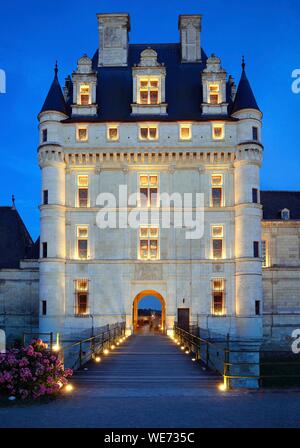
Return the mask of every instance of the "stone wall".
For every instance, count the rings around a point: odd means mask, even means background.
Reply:
[[[24,263],[21,269],[6,269],[0,270],[0,328],[5,331],[8,345],[9,345],[22,338],[24,332],[34,332],[38,331],[38,315],[39,309],[38,286],[38,263]]]
[[[266,266],[263,270],[264,313],[264,335],[266,339],[271,340],[284,345],[290,346],[293,329],[300,328],[300,222],[296,221],[263,221],[263,240],[267,243]]]

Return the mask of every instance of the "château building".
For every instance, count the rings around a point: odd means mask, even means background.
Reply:
[[[99,44],[94,56],[80,56],[74,73],[66,78],[64,88],[59,83],[57,65],[51,87],[39,115],[39,134],[38,159],[42,174],[40,215],[41,223],[40,255],[19,254],[19,264],[9,268],[0,265],[0,278],[9,278],[27,267],[26,275],[32,275],[40,288],[31,293],[39,310],[39,329],[41,333],[77,334],[107,324],[125,320],[128,334],[134,330],[137,320],[138,303],[144,296],[155,295],[162,303],[163,329],[171,333],[175,322],[186,328],[193,326],[240,341],[286,340],[299,322],[300,302],[300,192],[260,192],[260,171],[263,161],[262,114],[249,82],[244,60],[237,88],[232,76],[225,71],[218,56],[205,54],[201,37],[202,19],[201,15],[183,15],[179,17],[179,44],[129,44],[130,20],[128,14],[98,14]],[[164,211],[175,212],[178,207],[172,203],[168,209],[162,206],[160,199],[164,193],[181,195],[202,193],[204,198],[204,234],[197,239],[187,239],[187,226],[164,228],[162,216]],[[117,222],[126,208],[135,209],[134,204],[124,204],[119,197],[119,186],[127,186],[127,196],[137,193],[137,209],[142,212],[156,211],[155,220],[150,224],[142,219],[139,228],[99,228],[100,193],[111,194],[117,201],[108,211],[116,213]],[[0,281],[0,304],[8,298]]]

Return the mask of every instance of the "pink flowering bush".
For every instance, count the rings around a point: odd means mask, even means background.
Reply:
[[[67,378],[73,374],[72,369],[64,369],[63,365],[56,355],[50,352],[41,339],[31,341],[29,346],[19,349],[13,349],[4,354],[0,354],[0,395],[10,396],[14,396],[23,400],[30,399],[36,399],[40,397],[53,397],[57,395],[61,388],[68,383]]]

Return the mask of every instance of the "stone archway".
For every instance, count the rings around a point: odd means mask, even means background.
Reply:
[[[161,304],[162,308],[162,312],[161,325],[162,331],[165,332],[166,330],[166,304],[165,300],[161,294],[154,290],[145,290],[136,295],[136,296],[133,302],[133,331],[135,332],[137,327],[138,317],[138,306],[141,299],[148,296],[153,296],[159,300]]]

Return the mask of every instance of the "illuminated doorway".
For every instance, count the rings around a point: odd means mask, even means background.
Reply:
[[[135,298],[133,304],[133,325],[134,333],[149,331],[160,331],[164,332],[166,327],[166,306],[164,298],[157,291],[151,290],[146,290],[139,293]],[[141,311],[139,316],[140,303],[142,303],[142,308],[146,311],[152,311],[151,313],[147,312],[141,313]],[[156,298],[159,306],[155,306],[154,302]],[[161,309],[154,309],[159,308]]]

